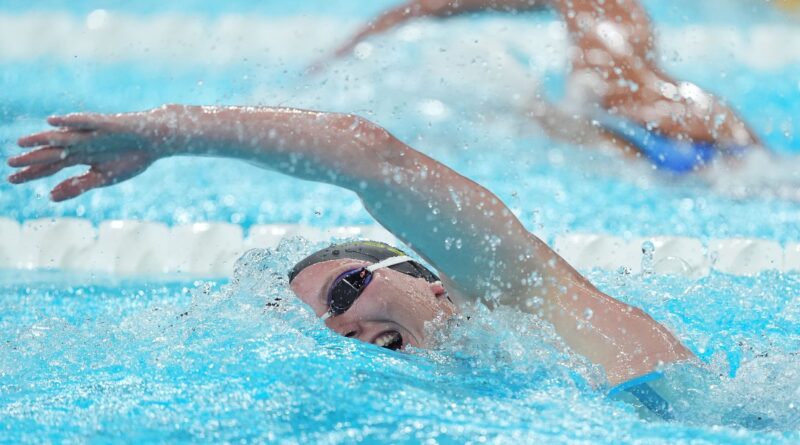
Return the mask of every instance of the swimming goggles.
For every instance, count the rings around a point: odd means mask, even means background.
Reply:
[[[363,292],[371,281],[374,273],[378,269],[390,267],[401,263],[413,261],[413,259],[404,255],[388,258],[367,267],[362,267],[346,271],[336,278],[329,289],[327,299],[328,311],[320,317],[323,321],[333,316],[342,314],[349,309]]]

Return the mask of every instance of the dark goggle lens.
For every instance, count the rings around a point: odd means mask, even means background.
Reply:
[[[342,314],[350,308],[361,294],[366,286],[371,281],[372,273],[365,268],[361,268],[345,272],[335,280],[329,291],[328,299],[329,311],[334,315]]]

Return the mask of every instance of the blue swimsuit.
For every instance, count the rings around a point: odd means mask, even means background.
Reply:
[[[601,127],[634,146],[660,170],[680,174],[691,172],[708,164],[714,159],[717,149],[716,144],[709,142],[700,142],[680,141],[663,135],[655,131],[651,131],[640,125],[631,121],[617,116],[605,115],[593,118],[599,123]]]
[[[634,396],[645,407],[650,411],[662,419],[667,421],[674,420],[674,416],[670,404],[647,383],[649,383],[662,377],[661,373],[656,371],[638,377],[613,387],[606,396],[611,397],[626,392]]]

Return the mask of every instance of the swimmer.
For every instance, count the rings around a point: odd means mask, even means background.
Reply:
[[[547,7],[555,9],[565,21],[574,47],[569,50],[572,69],[568,78],[565,99],[559,104],[552,104],[540,97],[531,100],[527,114],[537,120],[549,135],[580,144],[609,143],[620,148],[629,156],[647,158],[658,170],[679,174],[701,170],[718,157],[736,165],[747,151],[758,151],[762,144],[741,118],[729,107],[694,84],[675,80],[662,71],[657,65],[651,24],[642,6],[635,0],[606,1],[594,0],[411,0],[383,13],[357,32],[333,52],[332,58],[344,57],[367,38],[419,17],[443,18],[486,10],[517,12],[541,9]],[[313,70],[318,71],[326,64],[327,60],[313,64]]]
[[[16,184],[50,176],[69,166],[88,165],[88,172],[64,180],[51,191],[52,201],[71,199],[94,188],[111,185],[136,176],[157,160],[174,156],[210,156],[236,158],[301,179],[327,183],[355,192],[373,217],[439,271],[434,273],[396,249],[379,243],[339,244],[310,256],[296,265],[290,274],[291,288],[328,326],[339,334],[393,349],[429,346],[428,328],[452,316],[463,302],[479,300],[514,307],[550,322],[569,348],[603,369],[609,393],[626,392],[663,418],[669,418],[668,406],[648,384],[664,365],[697,360],[669,330],[642,311],[602,293],[534,234],[528,232],[505,204],[487,189],[403,143],[382,128],[358,116],[283,108],[182,106],[170,105],[144,112],[117,114],[76,113],[47,119],[55,129],[20,138],[19,145],[30,150],[7,161],[10,166],[20,169],[7,179]],[[451,248],[453,239],[461,245],[457,251]]]

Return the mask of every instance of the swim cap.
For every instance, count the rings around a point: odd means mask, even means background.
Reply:
[[[336,244],[311,254],[296,264],[289,273],[290,284],[302,270],[314,264],[326,261],[345,258],[369,261],[375,263],[391,257],[406,255],[403,251],[384,243],[376,241],[356,241]],[[429,282],[440,281],[438,276],[421,264],[415,261],[407,261],[389,267],[389,268],[413,277],[423,278]]]

